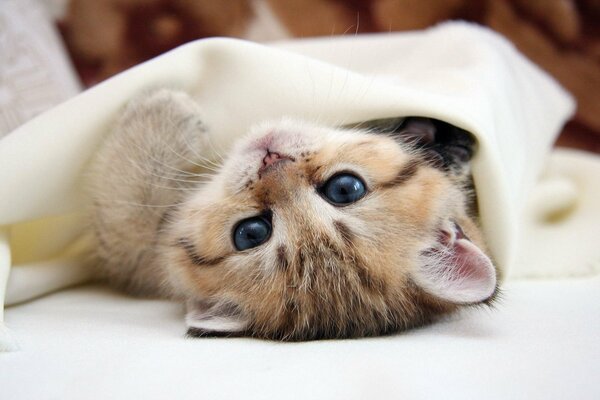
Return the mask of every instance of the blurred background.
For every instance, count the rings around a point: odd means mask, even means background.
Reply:
[[[559,145],[584,149],[600,154],[600,0],[0,0],[0,137],[42,111],[119,72],[189,41],[212,36],[228,36],[263,42],[294,38],[400,31],[423,29],[449,19],[462,19],[488,26],[511,40],[518,49],[553,76],[576,97],[578,104],[577,114],[566,126],[558,141]]]

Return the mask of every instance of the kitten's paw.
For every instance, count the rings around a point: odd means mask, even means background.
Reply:
[[[136,108],[144,112],[156,112],[164,114],[171,112],[175,114],[181,114],[181,116],[186,116],[192,114],[196,114],[200,112],[200,108],[190,95],[182,91],[162,88],[142,93],[134,98],[130,103],[127,109]]]
[[[123,114],[121,125],[129,137],[134,139],[142,148],[171,165],[181,168],[185,168],[186,164],[193,163],[206,158],[207,138],[207,129],[204,123],[200,107],[188,93],[169,89],[159,89],[154,91],[141,93],[129,103]]]
[[[168,89],[159,89],[154,91],[144,93],[133,99],[129,104],[125,112],[125,116],[131,118],[135,119],[141,115],[145,118],[151,118],[168,124],[171,128],[175,126],[194,133],[205,132],[206,128],[203,123],[201,110],[199,106],[190,95],[185,92]]]

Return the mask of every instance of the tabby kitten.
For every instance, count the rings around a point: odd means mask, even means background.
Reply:
[[[489,301],[496,293],[496,271],[488,255],[478,226],[469,168],[474,142],[468,133],[441,121],[419,118],[372,121],[361,128],[333,128],[287,119],[256,126],[234,145],[223,164],[207,177],[200,165],[211,166],[201,155],[210,147],[208,128],[203,125],[197,104],[185,93],[163,89],[138,97],[129,104],[91,167],[91,224],[97,243],[96,255],[100,273],[108,281],[132,294],[177,298],[186,302],[189,334],[196,336],[250,336],[286,340],[302,340],[380,335],[422,325],[463,306]]]

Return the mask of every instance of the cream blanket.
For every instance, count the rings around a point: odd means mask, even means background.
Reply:
[[[313,120],[332,125],[342,125],[380,118],[416,115],[441,119],[474,133],[480,145],[472,164],[483,228],[495,259],[507,276],[552,276],[588,273],[598,268],[600,250],[593,240],[600,237],[598,215],[599,190],[596,175],[600,168],[597,158],[569,152],[554,158],[541,184],[542,171],[555,137],[575,106],[570,96],[551,78],[517,52],[510,43],[487,29],[464,23],[447,23],[423,32],[310,40],[285,43],[268,47],[232,39],[210,39],[193,42],[125,72],[81,94],[29,122],[0,141],[0,302],[15,303],[88,279],[88,270],[82,261],[88,247],[82,211],[87,203],[82,189],[86,166],[124,104],[135,94],[147,88],[165,86],[186,90],[195,97],[203,109],[205,124],[213,134],[214,147],[223,152],[254,123],[284,115]],[[0,329],[0,348],[10,346],[7,331]]]

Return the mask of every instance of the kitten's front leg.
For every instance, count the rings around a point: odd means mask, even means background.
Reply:
[[[198,106],[187,93],[164,89],[139,95],[128,104],[110,136],[106,138],[91,169],[92,224],[98,245],[97,253],[101,261],[103,274],[114,282],[132,292],[157,294],[162,276],[156,263],[156,243],[162,225],[169,213],[182,199],[185,193],[198,184],[199,177],[197,173],[205,162],[207,135]]]
[[[187,93],[168,89],[160,89],[155,91],[140,95],[132,100],[126,108],[119,122],[113,138],[118,141],[128,142],[140,151],[139,156],[148,156],[147,162],[161,163],[169,169],[177,168],[184,170],[197,169],[199,163],[204,159],[205,155],[207,137],[206,133],[207,129],[202,120],[200,107]]]

